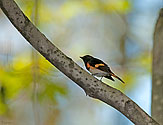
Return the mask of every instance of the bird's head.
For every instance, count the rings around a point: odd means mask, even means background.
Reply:
[[[92,59],[93,59],[93,57],[89,55],[86,55],[82,57],[79,57],[86,63]]]

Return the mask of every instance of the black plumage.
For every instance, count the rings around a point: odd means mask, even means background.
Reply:
[[[101,77],[101,79],[104,77],[113,81],[115,81],[112,77],[112,76],[118,79],[122,82],[124,83],[124,81],[112,72],[109,66],[101,60],[97,58],[95,58],[89,55],[86,55],[82,57],[79,57],[84,61],[86,69],[94,75],[100,77]]]

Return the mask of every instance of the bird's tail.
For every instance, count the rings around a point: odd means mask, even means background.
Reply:
[[[111,77],[112,76],[116,78],[122,82],[123,83],[125,83],[123,80],[113,73],[111,73]]]
[[[110,76],[104,76],[104,77],[113,81],[116,81]]]

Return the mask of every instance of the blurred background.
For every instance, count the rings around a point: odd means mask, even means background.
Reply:
[[[157,19],[159,10],[163,5],[162,0],[78,0],[16,0],[17,3],[22,10],[39,29],[43,33],[60,49],[67,55],[84,68],[82,60],[78,57],[88,54],[92,55],[103,60],[108,63],[112,70],[124,80],[127,84],[122,84],[118,81],[113,82],[109,80],[103,79],[105,83],[120,90],[133,100],[144,110],[149,114],[151,113],[151,68],[152,58],[153,36],[154,27]],[[128,119],[115,109],[98,100],[93,99],[85,95],[84,91],[54,67],[37,52],[33,49],[8,20],[0,9],[0,95],[0,125],[12,124],[15,125],[96,125],[133,125]]]

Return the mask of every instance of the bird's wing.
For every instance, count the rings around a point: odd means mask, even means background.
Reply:
[[[112,73],[112,72],[108,66],[106,65],[102,65],[104,66],[100,65],[96,68],[105,72]]]
[[[95,60],[93,60],[90,62],[89,62],[91,66],[92,66],[96,68],[105,72],[111,73],[111,71],[107,64],[106,64],[102,61],[96,58],[93,59]]]

